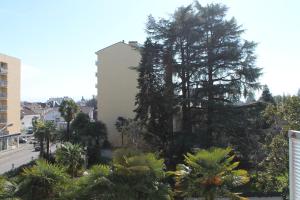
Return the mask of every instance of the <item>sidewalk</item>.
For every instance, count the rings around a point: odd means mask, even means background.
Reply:
[[[39,153],[38,151],[34,151],[33,144],[23,144],[23,145],[18,148],[19,149],[10,150],[5,152],[1,152],[0,155],[0,174],[2,174],[10,170],[18,167],[27,163],[31,162],[31,161],[36,159],[39,157]]]
[[[12,149],[1,151],[0,152],[0,159],[12,154],[16,153],[25,149],[33,149],[33,145],[31,144],[21,144],[20,143],[19,148]]]

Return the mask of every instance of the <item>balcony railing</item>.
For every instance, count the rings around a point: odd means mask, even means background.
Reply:
[[[0,112],[6,112],[7,110],[7,106],[3,105],[0,105]]]
[[[7,94],[5,93],[0,93],[0,99],[7,99]]]
[[[99,66],[100,63],[99,60],[96,60],[95,63],[96,66]]]
[[[0,81],[0,87],[7,87],[7,81]]]
[[[0,67],[0,74],[7,74],[8,70],[4,68]]]
[[[0,124],[6,124],[7,123],[7,119],[5,118],[0,118]]]

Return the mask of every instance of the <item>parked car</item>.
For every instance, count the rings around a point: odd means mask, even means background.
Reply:
[[[40,151],[40,149],[41,149],[39,145],[35,145],[34,147],[35,151]]]
[[[33,134],[33,129],[34,128],[30,127],[28,128],[26,133],[29,134]]]
[[[19,143],[26,143],[27,141],[27,139],[26,138],[20,137],[19,139]]]

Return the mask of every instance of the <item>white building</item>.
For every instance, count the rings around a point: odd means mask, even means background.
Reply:
[[[21,130],[22,132],[26,132],[33,127],[32,123],[33,119],[39,119],[41,118],[40,114],[38,114],[33,111],[27,107],[23,107],[22,109],[21,118]]]
[[[58,129],[64,129],[66,127],[66,123],[64,119],[61,117],[61,113],[59,112],[59,108],[57,107],[49,109],[48,109],[46,113],[44,114],[43,119],[43,120],[48,121],[50,121],[54,123]]]

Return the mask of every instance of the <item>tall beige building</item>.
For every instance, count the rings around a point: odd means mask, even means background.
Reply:
[[[97,68],[97,82],[96,89],[97,87],[98,116],[97,114],[98,119],[105,123],[107,127],[109,140],[113,145],[118,146],[121,144],[121,137],[115,128],[115,124],[118,117],[121,116],[125,118],[134,118],[135,101],[135,97],[138,91],[137,86],[138,73],[131,67],[138,67],[141,58],[140,53],[137,49],[137,42],[129,42],[128,44],[123,42],[119,42],[102,49],[96,52],[97,58],[96,64]]]
[[[20,104],[20,60],[16,58],[2,54],[0,54],[0,129],[7,126],[7,130],[9,134],[20,133]]]

